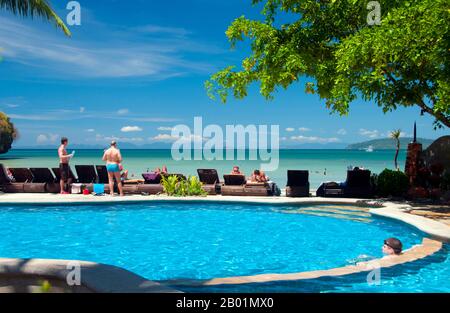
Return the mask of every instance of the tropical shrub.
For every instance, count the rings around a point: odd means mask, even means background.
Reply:
[[[0,112],[0,154],[2,154],[8,152],[11,148],[13,142],[17,137],[18,133],[14,126],[10,121],[9,117],[5,114],[2,112]]]
[[[188,191],[188,195],[193,196],[206,196],[207,194],[207,192],[202,188],[203,184],[196,176],[189,176],[187,181]]]
[[[178,176],[174,175],[170,175],[168,176],[163,176],[161,180],[161,184],[163,185],[164,191],[168,196],[176,196],[180,197],[191,196],[204,196],[208,194],[202,189],[203,184],[200,182],[196,176],[190,176],[186,179],[183,179]]]
[[[409,182],[408,178],[405,173],[401,171],[397,171],[393,170],[385,169],[378,175],[377,184],[377,191],[378,195],[383,196],[403,196],[407,191],[409,187]]]
[[[174,175],[170,175],[168,176],[162,175],[161,179],[161,183],[163,187],[164,191],[167,195],[172,196],[176,194],[178,182],[178,176]]]

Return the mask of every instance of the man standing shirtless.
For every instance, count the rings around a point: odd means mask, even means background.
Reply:
[[[69,160],[73,157],[73,152],[72,154],[68,154],[66,150],[66,148],[68,144],[68,140],[65,136],[61,140],[61,144],[58,150],[58,153],[60,161],[59,170],[60,168],[60,184],[61,194],[67,194],[70,192],[66,191],[66,186],[69,180],[71,179],[70,174]]]
[[[117,147],[117,143],[114,141],[112,141],[109,149],[104,152],[103,159],[106,163],[108,173],[108,177],[111,197],[114,195],[114,179],[116,180],[119,190],[120,196],[124,196],[122,186],[120,168],[120,164],[122,161],[122,157],[120,151]]]

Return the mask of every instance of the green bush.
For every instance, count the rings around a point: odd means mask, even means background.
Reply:
[[[208,194],[202,188],[203,184],[200,182],[196,176],[189,176],[188,179],[181,179],[175,175],[170,175],[168,176],[163,176],[161,182],[163,186],[165,193],[169,196],[176,196],[180,197],[191,196],[204,196]]]
[[[162,175],[161,179],[161,183],[163,187],[164,191],[167,195],[172,196],[176,194],[178,182],[178,177],[175,175],[170,175],[168,176]]]
[[[10,121],[9,117],[4,113],[0,111],[0,154],[2,154],[8,152],[11,148],[13,141],[17,138],[18,134],[17,130],[14,126]]]
[[[408,178],[404,172],[400,171],[385,169],[378,176],[377,183],[376,183],[378,195],[383,196],[403,196],[407,191],[409,187],[409,182]]]

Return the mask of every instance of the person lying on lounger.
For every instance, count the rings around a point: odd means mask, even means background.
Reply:
[[[264,183],[268,181],[268,179],[263,171],[258,170],[254,170],[253,174],[251,176],[248,181],[248,183]]]
[[[230,174],[233,175],[244,175],[241,171],[240,173],[240,168],[238,166],[234,166]]]
[[[128,180],[128,172],[129,174],[128,170],[124,170],[124,168],[122,164],[119,164],[119,169],[121,173],[121,180],[123,181]]]
[[[154,170],[154,173],[161,174],[168,174],[168,170],[166,165],[163,165],[162,169],[162,171],[159,167]]]

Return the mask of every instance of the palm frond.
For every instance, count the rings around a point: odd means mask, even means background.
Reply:
[[[48,0],[0,0],[0,9],[5,9],[17,15],[21,16],[34,18],[35,17],[41,17],[51,22],[58,28],[62,30],[67,36],[71,36],[71,32],[60,17],[54,12],[50,5]]]

